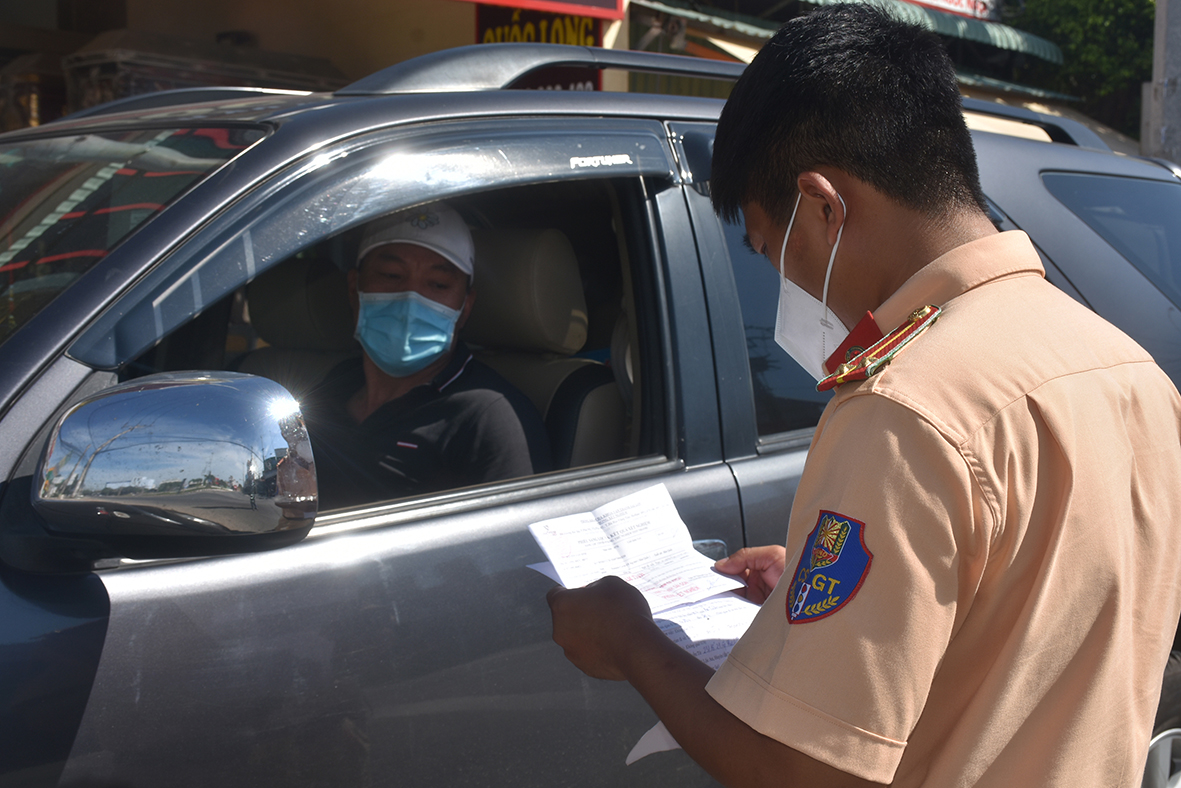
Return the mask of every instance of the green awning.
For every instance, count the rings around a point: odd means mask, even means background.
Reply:
[[[779,27],[778,23],[710,7],[708,13],[676,0],[630,0],[630,5],[636,6],[706,24],[725,32],[729,32],[752,38],[767,40],[771,38]]]
[[[981,75],[957,70],[957,81],[963,86],[979,88],[996,93],[1017,97],[1064,103],[1074,103],[1081,102],[1080,98],[1063,93],[1012,83]]]
[[[1063,62],[1062,52],[1058,46],[1047,40],[999,23],[970,18],[921,6],[902,0],[853,0],[878,4],[903,20],[930,30],[940,35],[968,40],[1030,55],[1058,64]],[[707,24],[721,31],[731,32],[751,38],[769,39],[779,27],[778,23],[725,11],[721,9],[696,7],[680,0],[630,0],[633,5]],[[850,0],[802,0],[814,5],[826,5]]]

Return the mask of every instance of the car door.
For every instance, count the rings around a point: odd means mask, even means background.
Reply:
[[[99,128],[80,135],[37,129],[6,136],[3,212],[4,252],[0,266],[3,325],[0,334],[0,600],[0,782],[27,785],[56,783],[85,707],[104,640],[109,609],[105,588],[99,579],[67,556],[79,545],[48,538],[29,507],[31,470],[63,405],[114,384],[115,374],[86,366],[62,354],[65,345],[109,295],[123,288],[129,279],[151,256],[152,234],[174,220],[186,228],[198,222],[190,195],[194,184],[224,185],[228,161],[267,135],[258,125],[212,128],[173,121],[152,126]],[[57,572],[45,573],[45,554],[55,553]]]
[[[626,263],[625,311],[631,310],[633,364],[644,385],[630,407],[635,431],[628,456],[605,464],[322,514],[304,542],[274,552],[173,561],[110,561],[96,572],[110,605],[100,659],[61,784],[130,785],[698,785],[712,781],[682,753],[666,753],[625,768],[624,755],[656,718],[628,686],[588,679],[567,663],[552,641],[544,595],[551,582],[525,566],[544,558],[525,528],[532,522],[587,510],[654,484],[665,484],[694,537],[734,550],[743,539],[736,484],[722,457],[714,363],[692,230],[666,134],[655,121],[532,120],[440,124],[429,129],[373,133],[326,148],[278,173],[192,236],[105,312],[70,348],[71,363],[129,374],[194,316],[199,321],[268,267],[321,243],[330,245],[373,216],[440,198],[476,205],[505,193],[568,181],[604,190]]]
[[[691,217],[702,268],[717,371],[724,453],[740,490],[745,542],[749,546],[785,543],[790,510],[814,430],[829,395],[815,391],[815,381],[773,341],[780,275],[766,259],[754,253],[744,241],[745,229],[741,223],[725,223],[714,214],[709,198],[709,169],[715,125],[711,123],[669,123],[669,130],[685,183],[681,190]]]

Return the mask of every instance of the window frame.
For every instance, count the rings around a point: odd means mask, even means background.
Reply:
[[[725,456],[728,461],[770,453],[794,450],[810,441],[816,425],[759,435],[758,418],[754,375],[751,369],[743,312],[725,227],[713,210],[709,197],[710,155],[716,126],[711,123],[669,123],[670,133],[686,185],[683,189],[686,203],[692,217],[701,266],[701,274],[708,302],[708,313],[715,350],[715,361],[718,380],[731,383],[720,388],[719,397]]]
[[[387,129],[350,139],[310,154],[267,178],[205,226],[196,231],[122,295],[70,346],[70,356],[101,370],[116,368],[137,356],[98,358],[87,349],[87,339],[111,332],[113,324],[156,291],[181,288],[196,267],[213,264],[219,252],[241,242],[295,188],[299,188],[332,163],[405,144],[426,156],[439,155],[440,141],[469,144],[478,139],[539,141],[552,158],[530,170],[518,168],[511,177],[477,183],[470,181],[431,191],[430,199],[443,199],[554,180],[634,179],[636,186],[631,212],[635,221],[620,229],[627,241],[632,260],[637,309],[646,318],[641,333],[644,354],[658,353],[646,365],[657,377],[644,396],[644,418],[659,426],[654,452],[603,465],[558,471],[520,479],[387,501],[319,515],[315,534],[425,519],[447,512],[458,512],[554,495],[561,487],[596,487],[651,477],[686,467],[686,426],[678,419],[680,382],[675,379],[665,266],[667,255],[661,243],[661,212],[655,205],[652,193],[676,183],[671,152],[658,121],[609,119],[563,120],[516,119],[433,123],[422,127]],[[354,215],[352,219],[264,261],[255,258],[254,276],[324,239],[362,224],[370,214]],[[568,164],[571,152],[592,154],[581,159],[610,155],[623,145],[634,144],[631,163]],[[388,197],[371,216],[423,202]],[[157,343],[189,323],[181,321],[154,338]],[[218,295],[205,308],[218,303]]]

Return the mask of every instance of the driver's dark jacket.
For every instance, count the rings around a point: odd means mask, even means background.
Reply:
[[[493,370],[473,358],[468,348],[459,342],[448,365],[431,381],[383,405],[358,425],[347,412],[347,402],[365,383],[361,357],[342,362],[305,398],[302,409],[312,441],[322,510],[385,500],[540,473],[551,469],[550,451],[544,427],[534,406],[524,395]]]

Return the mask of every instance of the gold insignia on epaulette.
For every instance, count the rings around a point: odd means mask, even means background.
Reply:
[[[818,391],[826,391],[846,382],[865,380],[883,370],[903,348],[933,324],[941,313],[940,307],[928,305],[914,311],[903,324],[864,351],[842,364],[830,375],[821,380],[816,387]]]

